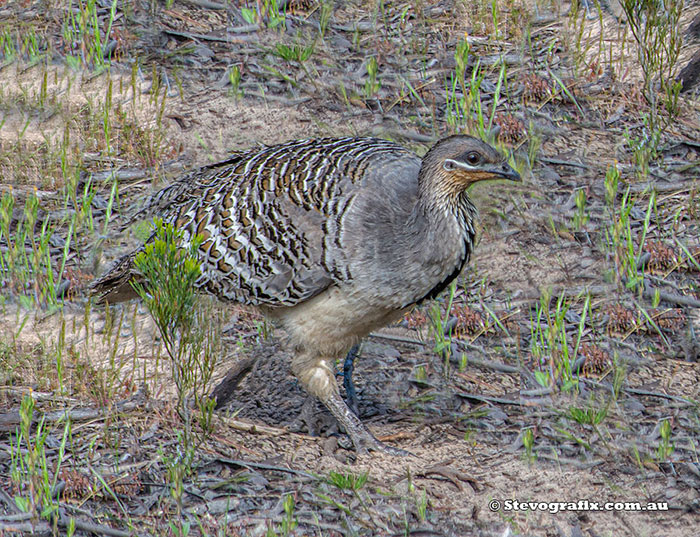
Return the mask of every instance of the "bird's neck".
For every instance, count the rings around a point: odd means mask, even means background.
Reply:
[[[454,223],[464,232],[474,235],[474,221],[477,216],[477,210],[467,195],[466,190],[454,188],[445,172],[440,168],[432,169],[424,164],[420,172],[418,180],[418,189],[417,208],[427,219],[436,224]]]

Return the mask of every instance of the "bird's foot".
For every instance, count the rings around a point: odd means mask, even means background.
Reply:
[[[383,453],[394,456],[411,456],[415,457],[415,455],[409,451],[388,445],[380,441],[365,429],[365,433],[360,437],[354,438],[350,436],[352,442],[356,452],[359,454],[366,454],[369,452]]]
[[[401,456],[412,455],[410,452],[397,448],[386,445],[374,437],[342,400],[336,391],[328,397],[324,402],[326,406],[336,418],[343,427],[350,438],[355,449],[358,454],[365,454],[370,451],[377,452],[382,452],[387,454]]]

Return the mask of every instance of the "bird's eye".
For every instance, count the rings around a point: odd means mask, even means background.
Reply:
[[[480,163],[481,161],[481,155],[477,152],[473,151],[468,153],[467,154],[465,159],[468,164],[474,166]]]

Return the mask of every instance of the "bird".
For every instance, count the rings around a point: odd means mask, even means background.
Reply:
[[[225,160],[193,170],[152,196],[135,215],[155,215],[181,231],[180,246],[186,248],[198,237],[197,261],[202,269],[194,287],[223,301],[252,306],[286,331],[285,344],[291,356],[291,370],[308,393],[319,399],[343,427],[358,454],[374,451],[399,455],[407,452],[380,442],[343,401],[334,375],[335,363],[372,331],[398,321],[417,304],[432,299],[451,284],[466,265],[474,247],[477,210],[466,192],[474,183],[493,179],[520,180],[520,176],[497,149],[477,138],[461,134],[440,138],[422,157],[393,141],[370,137],[312,138],[238,151]],[[90,286],[97,303],[126,301],[137,296],[132,284],[144,280],[133,262],[145,244],[122,257]]]

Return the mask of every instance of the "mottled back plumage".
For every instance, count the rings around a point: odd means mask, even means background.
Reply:
[[[385,140],[365,138],[303,140],[239,153],[224,161],[196,170],[154,195],[134,217],[158,216],[182,230],[186,243],[195,234],[200,234],[204,240],[200,248],[202,274],[196,285],[221,299],[255,305],[294,305],[319,293],[334,281],[348,275],[340,273],[335,259],[327,253],[340,242],[338,225],[352,201],[354,190],[361,188],[368,167],[381,161],[415,169],[413,175],[417,174],[421,159],[397,144]],[[107,274],[93,285],[94,293],[114,302],[122,298],[114,289],[115,274]],[[110,272],[119,269],[121,276],[136,277],[132,261],[137,251],[124,258]],[[123,298],[134,298],[129,286],[121,286]]]

